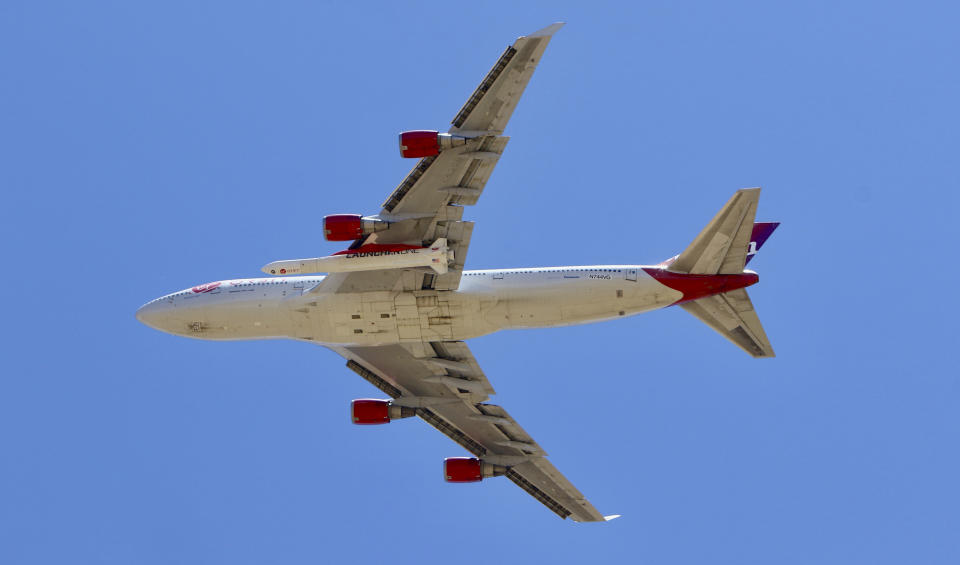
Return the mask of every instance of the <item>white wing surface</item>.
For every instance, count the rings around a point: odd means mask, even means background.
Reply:
[[[381,218],[395,222],[390,229],[372,234],[355,242],[352,247],[368,244],[401,244],[426,245],[438,238],[446,238],[455,260],[446,274],[415,272],[415,276],[403,276],[401,272],[367,272],[331,275],[318,291],[354,292],[376,290],[454,290],[459,287],[474,223],[462,221],[463,207],[477,202],[509,139],[502,134],[515,108],[552,36],[563,24],[557,23],[530,35],[518,38],[501,56],[455,117],[449,133],[469,137],[465,144],[444,150],[437,155],[422,158],[382,205]]]
[[[375,347],[330,347],[348,360],[347,366],[393,399],[395,405],[415,408],[417,415],[483,461],[508,468],[505,476],[561,517],[580,522],[603,521],[607,519],[546,459],[546,452],[502,407],[486,402],[494,391],[465,342],[433,342]]]

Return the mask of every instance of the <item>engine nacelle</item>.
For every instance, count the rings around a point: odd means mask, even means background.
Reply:
[[[361,425],[368,425],[385,424],[395,419],[399,419],[414,416],[416,411],[412,408],[395,406],[388,400],[372,399],[359,399],[351,401],[351,419],[354,424]]]
[[[372,233],[389,228],[390,223],[373,218],[366,218],[353,214],[336,214],[325,216],[323,222],[324,237],[329,241],[351,241]]]
[[[442,150],[464,145],[468,138],[430,130],[403,131],[399,136],[399,145],[402,158],[418,158],[438,155]]]
[[[490,477],[503,475],[507,472],[506,468],[501,466],[488,463],[476,458],[462,457],[453,457],[444,459],[444,477],[447,482],[456,483],[463,483],[478,482],[485,478]]]

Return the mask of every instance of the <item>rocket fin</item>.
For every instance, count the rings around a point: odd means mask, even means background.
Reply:
[[[438,238],[429,248],[429,255],[431,259],[430,267],[438,274],[443,274],[447,273],[451,252],[449,251],[446,238]]]

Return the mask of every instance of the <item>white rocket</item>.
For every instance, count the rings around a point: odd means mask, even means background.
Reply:
[[[330,256],[314,258],[285,260],[271,262],[260,269],[265,273],[272,275],[293,275],[297,274],[347,272],[386,269],[400,269],[422,267],[429,267],[439,274],[447,273],[448,263],[454,259],[453,251],[448,249],[446,238],[439,238],[431,246],[423,247],[410,245],[392,244],[380,245],[376,244],[364,245],[360,247],[339,252]]]

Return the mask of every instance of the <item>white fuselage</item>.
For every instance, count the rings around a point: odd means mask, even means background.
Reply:
[[[636,314],[674,304],[683,294],[658,282],[640,267],[619,265],[464,271],[458,290],[380,291],[349,293],[331,293],[313,289],[324,280],[324,276],[277,277],[221,281],[166,295],[143,306],[136,314],[142,322],[168,333],[210,340],[289,338],[324,344],[380,345],[407,342],[464,340],[504,329],[550,327],[588,323]]]

